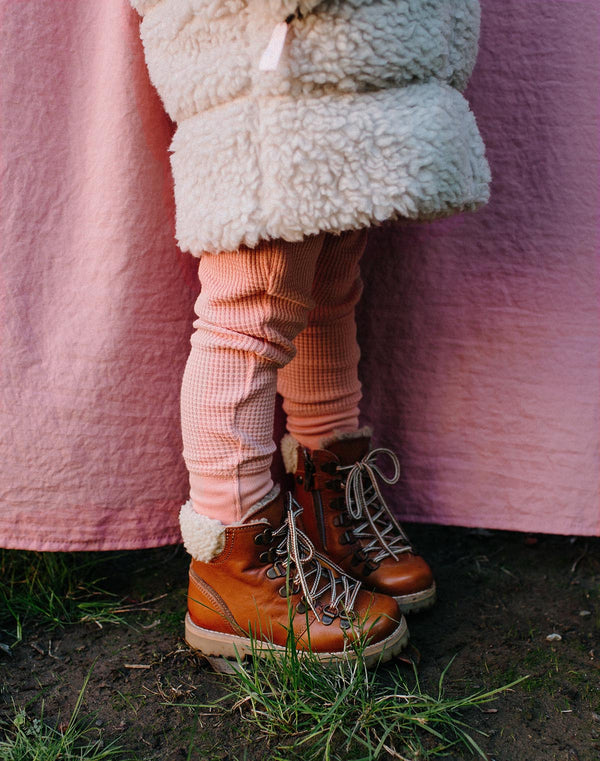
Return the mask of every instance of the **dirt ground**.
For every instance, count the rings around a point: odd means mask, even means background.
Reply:
[[[437,527],[411,526],[410,535],[435,568],[440,599],[433,611],[409,618],[413,657],[419,657],[418,668],[423,689],[436,693],[440,671],[455,657],[447,678],[447,693],[460,696],[482,688],[493,688],[526,674],[531,677],[483,709],[469,709],[463,717],[470,725],[486,733],[477,740],[490,758],[496,761],[598,761],[600,757],[600,540],[576,539]],[[14,716],[14,706],[26,706],[34,715],[43,709],[46,720],[59,722],[68,717],[86,674],[95,663],[85,696],[83,715],[93,715],[94,727],[106,743],[117,737],[130,759],[166,760],[271,759],[270,747],[237,712],[217,715],[166,703],[210,702],[222,695],[224,676],[214,673],[204,659],[190,652],[182,639],[187,558],[180,547],[125,553],[114,560],[107,585],[131,601],[166,595],[129,619],[129,625],[83,623],[52,631],[31,625],[11,655],[0,653],[1,678],[0,717]],[[547,640],[549,634],[559,634],[562,639]],[[448,758],[474,758],[467,753]]]

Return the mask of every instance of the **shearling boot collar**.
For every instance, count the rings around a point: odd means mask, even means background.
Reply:
[[[223,550],[227,525],[235,526],[246,525],[252,523],[266,523],[265,508],[280,495],[280,487],[277,483],[266,496],[250,508],[242,521],[225,525],[220,521],[198,513],[194,509],[190,500],[182,506],[179,517],[181,532],[185,549],[196,561],[209,562]]]
[[[355,459],[360,459],[368,450],[373,429],[369,426],[364,426],[356,431],[350,432],[344,432],[336,431],[331,435],[320,440],[319,449],[331,451],[338,455],[336,443],[355,441],[358,454]],[[285,467],[287,473],[295,473],[298,467],[298,449],[301,445],[291,434],[286,433],[280,443],[282,456]],[[345,443],[344,447],[345,449],[349,446]]]

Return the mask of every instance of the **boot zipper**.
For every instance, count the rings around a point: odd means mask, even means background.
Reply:
[[[315,490],[314,476],[316,471],[316,467],[311,459],[307,449],[303,448],[304,458],[304,465],[305,469],[304,484],[304,488],[308,491],[312,492],[313,498],[313,502],[318,530],[323,547],[327,550],[323,507],[320,490]]]
[[[327,550],[326,534],[324,520],[324,514],[322,500],[320,491],[316,490],[313,493],[313,500],[318,529],[323,548]]]
[[[309,491],[313,491],[314,481],[314,475],[316,471],[316,468],[306,449],[303,449],[304,459],[305,472],[304,477],[304,486],[305,490]]]

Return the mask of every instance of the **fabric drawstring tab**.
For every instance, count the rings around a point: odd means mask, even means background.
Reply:
[[[273,71],[277,69],[284,47],[288,31],[291,21],[296,16],[292,15],[285,21],[278,23],[274,28],[267,46],[261,56],[259,64],[259,70],[264,71]]]

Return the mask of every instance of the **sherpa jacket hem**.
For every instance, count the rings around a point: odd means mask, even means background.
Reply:
[[[281,238],[293,242],[320,231],[336,233],[396,218],[429,219],[476,208],[488,200],[490,173],[476,122],[462,93],[476,58],[480,8],[475,0],[325,0],[319,4],[304,3],[304,16],[292,22],[277,71],[261,71],[257,65],[274,28],[297,4],[286,0],[131,0],[144,15],[141,32],[151,77],[178,128],[171,144],[176,206],[176,234],[181,248],[195,255],[256,245],[260,239]]]

